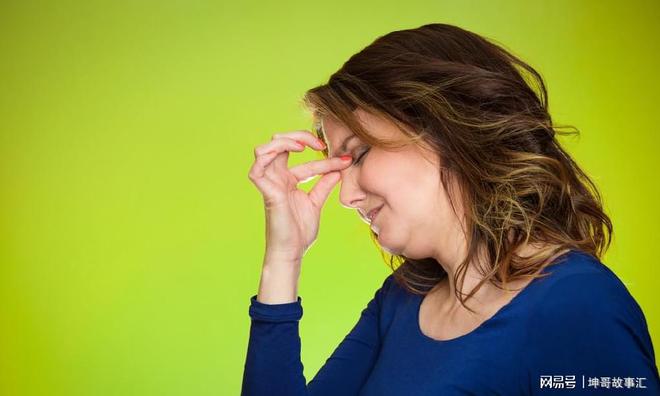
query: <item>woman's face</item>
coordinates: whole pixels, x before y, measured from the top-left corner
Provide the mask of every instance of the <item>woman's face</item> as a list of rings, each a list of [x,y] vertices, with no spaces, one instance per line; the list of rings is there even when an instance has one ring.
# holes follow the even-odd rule
[[[382,248],[391,254],[397,254],[416,259],[431,257],[441,258],[451,251],[453,256],[464,241],[460,220],[454,213],[440,178],[440,162],[437,154],[431,150],[410,145],[395,151],[369,147],[342,124],[337,123],[334,119],[326,118],[323,122],[330,157],[351,154],[354,163],[341,171],[340,201],[343,206],[360,211],[364,217],[372,209],[382,206],[370,226],[378,235],[378,241]],[[364,127],[375,137],[390,139],[404,136],[395,125],[386,120],[357,109],[356,114]],[[458,195],[455,201],[457,213],[462,216],[462,208]],[[342,142],[351,137],[347,142],[345,150],[341,149]]]

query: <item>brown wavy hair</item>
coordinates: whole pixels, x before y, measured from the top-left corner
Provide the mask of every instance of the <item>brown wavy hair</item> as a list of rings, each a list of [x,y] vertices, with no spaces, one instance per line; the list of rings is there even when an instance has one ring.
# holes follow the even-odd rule
[[[538,72],[493,40],[452,25],[436,23],[385,34],[351,57],[330,78],[328,82],[307,91],[300,102],[311,114],[317,136],[326,141],[320,122],[325,117],[331,117],[342,123],[369,145],[388,149],[407,144],[425,143],[435,151],[442,160],[441,179],[456,213],[448,178],[453,177],[461,190],[466,227],[467,255],[457,269],[453,279],[457,297],[463,305],[486,282],[505,289],[508,281],[541,277],[541,272],[553,257],[568,249],[580,250],[600,259],[609,247],[613,233],[612,223],[604,212],[601,197],[595,185],[557,141],[557,135],[580,134],[576,127],[554,125],[548,110],[547,89]],[[398,283],[414,294],[425,294],[447,275],[435,258],[415,259],[393,254],[388,262]],[[355,109],[360,109],[390,121],[399,127],[405,138],[397,141],[380,140],[370,135],[356,118]],[[468,265],[484,251],[489,265],[477,268],[485,278],[466,296],[460,291]],[[543,244],[543,248],[532,256],[523,257],[516,254],[518,248],[526,244]],[[372,241],[378,246],[377,235],[370,230]],[[381,247],[381,254],[386,261],[386,254]]]

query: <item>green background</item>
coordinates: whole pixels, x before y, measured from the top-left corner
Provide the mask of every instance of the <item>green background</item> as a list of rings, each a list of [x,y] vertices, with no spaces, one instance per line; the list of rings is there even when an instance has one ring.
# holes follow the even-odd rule
[[[604,2],[448,1],[272,1],[88,1],[43,3],[5,0],[0,7],[0,203],[0,395],[221,395],[239,393],[249,332],[248,299],[257,292],[264,247],[264,213],[260,194],[247,178],[255,147],[270,140],[272,133],[310,128],[310,121],[297,102],[306,90],[323,82],[351,55],[385,33],[433,22],[452,23],[496,40],[534,66],[548,82],[550,111],[557,122],[571,124],[581,130],[581,137],[561,140],[601,189],[617,235],[604,260],[626,284],[644,310],[655,345],[660,345],[660,309],[656,304],[659,284],[655,247],[659,246],[657,130],[659,3],[630,1]],[[322,212],[320,236],[304,260],[299,292],[306,313],[300,323],[306,379],[310,380],[353,325],[389,270],[368,238],[368,227],[352,212],[339,205],[336,187]],[[318,158],[314,151],[291,155],[291,165]],[[308,191],[317,178],[302,187]]]

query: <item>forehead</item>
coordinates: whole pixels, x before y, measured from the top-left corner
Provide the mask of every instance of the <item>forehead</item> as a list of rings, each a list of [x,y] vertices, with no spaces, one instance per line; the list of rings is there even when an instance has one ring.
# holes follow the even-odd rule
[[[357,147],[363,141],[342,123],[335,119],[328,117],[318,120],[315,126],[320,136],[326,141],[328,157],[333,157],[349,153],[355,147]],[[406,140],[404,132],[398,128],[400,127],[387,119],[357,109],[354,113],[361,124],[371,136],[381,140],[393,142],[399,141],[402,139]],[[440,163],[439,155],[433,147],[426,140],[421,140],[416,144],[411,145],[412,150],[428,158],[429,153],[432,163]]]

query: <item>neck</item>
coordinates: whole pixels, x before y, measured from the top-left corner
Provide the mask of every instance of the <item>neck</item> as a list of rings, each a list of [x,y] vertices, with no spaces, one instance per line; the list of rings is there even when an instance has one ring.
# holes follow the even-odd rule
[[[465,309],[461,304],[456,294],[457,287],[461,286],[459,290],[464,297],[474,289],[484,278],[477,268],[489,269],[491,264],[486,261],[485,248],[480,249],[477,257],[468,263],[462,285],[460,277],[457,285],[453,279],[461,263],[467,255],[464,245],[452,252],[445,250],[440,254],[433,256],[443,268],[447,274],[447,278],[440,282],[428,293],[436,293],[448,310]],[[485,282],[474,295],[465,301],[465,305],[479,313],[486,313],[488,304],[509,299],[530,282],[528,278],[507,282],[506,286],[510,291],[500,289],[489,282]],[[517,251],[518,256],[528,257],[539,251],[541,246],[523,245]],[[548,260],[550,261],[567,250],[562,250]]]
[[[430,293],[436,293],[448,310],[454,310],[462,306],[456,294],[456,289],[460,286],[459,290],[463,296],[467,295],[484,277],[477,269],[480,264],[484,269],[484,255],[481,251],[474,260],[468,263],[463,280],[462,285],[459,277],[458,286],[454,279],[455,276],[461,263],[467,255],[464,245],[452,252],[445,250],[441,254],[434,256],[436,260],[442,267],[447,274],[447,277],[432,289]],[[465,304],[477,312],[481,301],[491,301],[498,296],[496,290],[500,291],[489,283],[484,283],[480,288]]]

